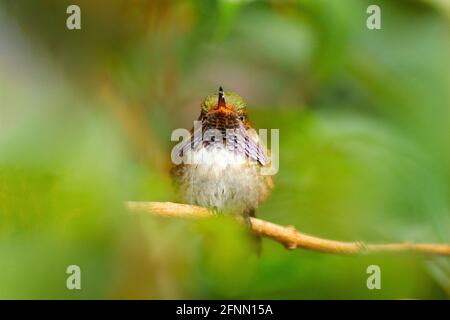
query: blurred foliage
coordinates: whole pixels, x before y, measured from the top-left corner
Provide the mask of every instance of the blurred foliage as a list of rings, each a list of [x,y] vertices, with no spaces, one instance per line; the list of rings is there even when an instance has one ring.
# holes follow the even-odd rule
[[[147,217],[132,217],[122,208],[125,200],[172,201],[176,199],[168,174],[171,130],[180,127],[190,128],[198,115],[201,100],[221,85],[242,95],[250,106],[250,117],[257,128],[280,128],[280,170],[275,179],[276,187],[270,199],[258,211],[258,216],[277,223],[296,225],[301,231],[341,240],[450,242],[450,89],[450,2],[437,0],[397,1],[324,0],[318,1],[138,1],[0,1],[0,284],[0,298],[302,298],[359,299],[447,298],[450,293],[450,260],[406,255],[386,255],[347,257],[300,251],[291,252],[266,239],[260,259],[248,254],[247,234],[226,219],[198,222],[170,221]],[[76,3],[82,8],[82,30],[69,31],[65,26],[67,5]],[[72,263],[82,267],[82,291],[66,290],[66,267]],[[375,263],[382,269],[382,291],[366,289],[366,268]],[[378,4],[382,11],[382,31],[366,29],[367,5]]]

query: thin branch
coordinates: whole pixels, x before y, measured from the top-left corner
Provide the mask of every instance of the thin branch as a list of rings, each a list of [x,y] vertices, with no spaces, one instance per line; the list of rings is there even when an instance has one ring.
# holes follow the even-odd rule
[[[255,218],[251,218],[251,231],[258,235],[272,239],[282,244],[289,249],[301,248],[319,252],[335,254],[357,254],[368,253],[391,252],[411,252],[435,255],[450,255],[450,245],[444,244],[436,244],[426,243],[418,244],[410,242],[385,244],[366,244],[362,242],[346,242],[324,239],[306,234],[298,231],[292,226],[283,226],[259,219]],[[149,213],[156,216],[175,218],[192,219],[199,219],[211,217],[215,214],[206,208],[191,205],[166,202],[126,202],[127,208],[132,212]]]

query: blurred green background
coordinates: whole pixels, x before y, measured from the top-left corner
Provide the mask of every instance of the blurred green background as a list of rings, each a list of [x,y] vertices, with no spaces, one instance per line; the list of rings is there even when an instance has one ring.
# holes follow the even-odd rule
[[[125,200],[176,201],[169,175],[172,130],[181,127],[190,129],[204,97],[216,91],[219,85],[239,93],[248,102],[250,117],[256,128],[280,128],[280,167],[273,194],[258,211],[259,218],[296,227],[305,232],[338,240],[450,242],[450,0],[394,1],[331,0],[313,1],[74,1],[0,1],[0,6],[0,298],[80,299],[133,298],[145,299],[212,298],[317,299],[444,299],[450,296],[450,260],[403,254],[382,254],[353,257],[287,250],[273,241],[264,240],[262,257],[248,256],[246,238],[241,229],[227,221],[175,221],[146,216],[131,216],[122,206]],[[81,267],[81,291],[66,289],[66,268],[73,263]],[[367,5],[378,4],[381,8],[382,30],[366,29]],[[77,3],[81,9],[81,30],[66,29],[66,7]],[[366,268],[373,264],[381,266],[382,290],[368,290]]]

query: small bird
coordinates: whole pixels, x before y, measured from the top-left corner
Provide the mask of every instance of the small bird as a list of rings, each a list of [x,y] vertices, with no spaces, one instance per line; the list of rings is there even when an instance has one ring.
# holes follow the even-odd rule
[[[179,145],[176,153],[183,158],[183,162],[172,167],[172,174],[183,202],[209,208],[220,214],[232,214],[242,216],[250,227],[250,217],[255,217],[255,210],[268,196],[272,190],[273,184],[271,176],[261,174],[261,169],[269,164],[268,157],[268,151],[259,142],[259,138],[249,121],[246,109],[246,104],[240,96],[233,92],[226,92],[220,87],[218,93],[208,96],[201,105],[201,112],[198,120],[202,125],[192,128],[190,139]],[[260,238],[255,238],[258,253],[261,251]]]

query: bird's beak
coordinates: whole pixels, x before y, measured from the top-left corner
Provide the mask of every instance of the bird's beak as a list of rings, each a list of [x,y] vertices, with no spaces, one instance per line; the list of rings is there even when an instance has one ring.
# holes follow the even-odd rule
[[[222,87],[219,87],[218,100],[217,105],[213,110],[218,112],[227,113],[231,111],[229,106],[227,106],[225,99],[224,91],[223,91]]]
[[[226,108],[226,104],[224,96],[224,92],[222,87],[219,87],[218,100],[217,108]]]

